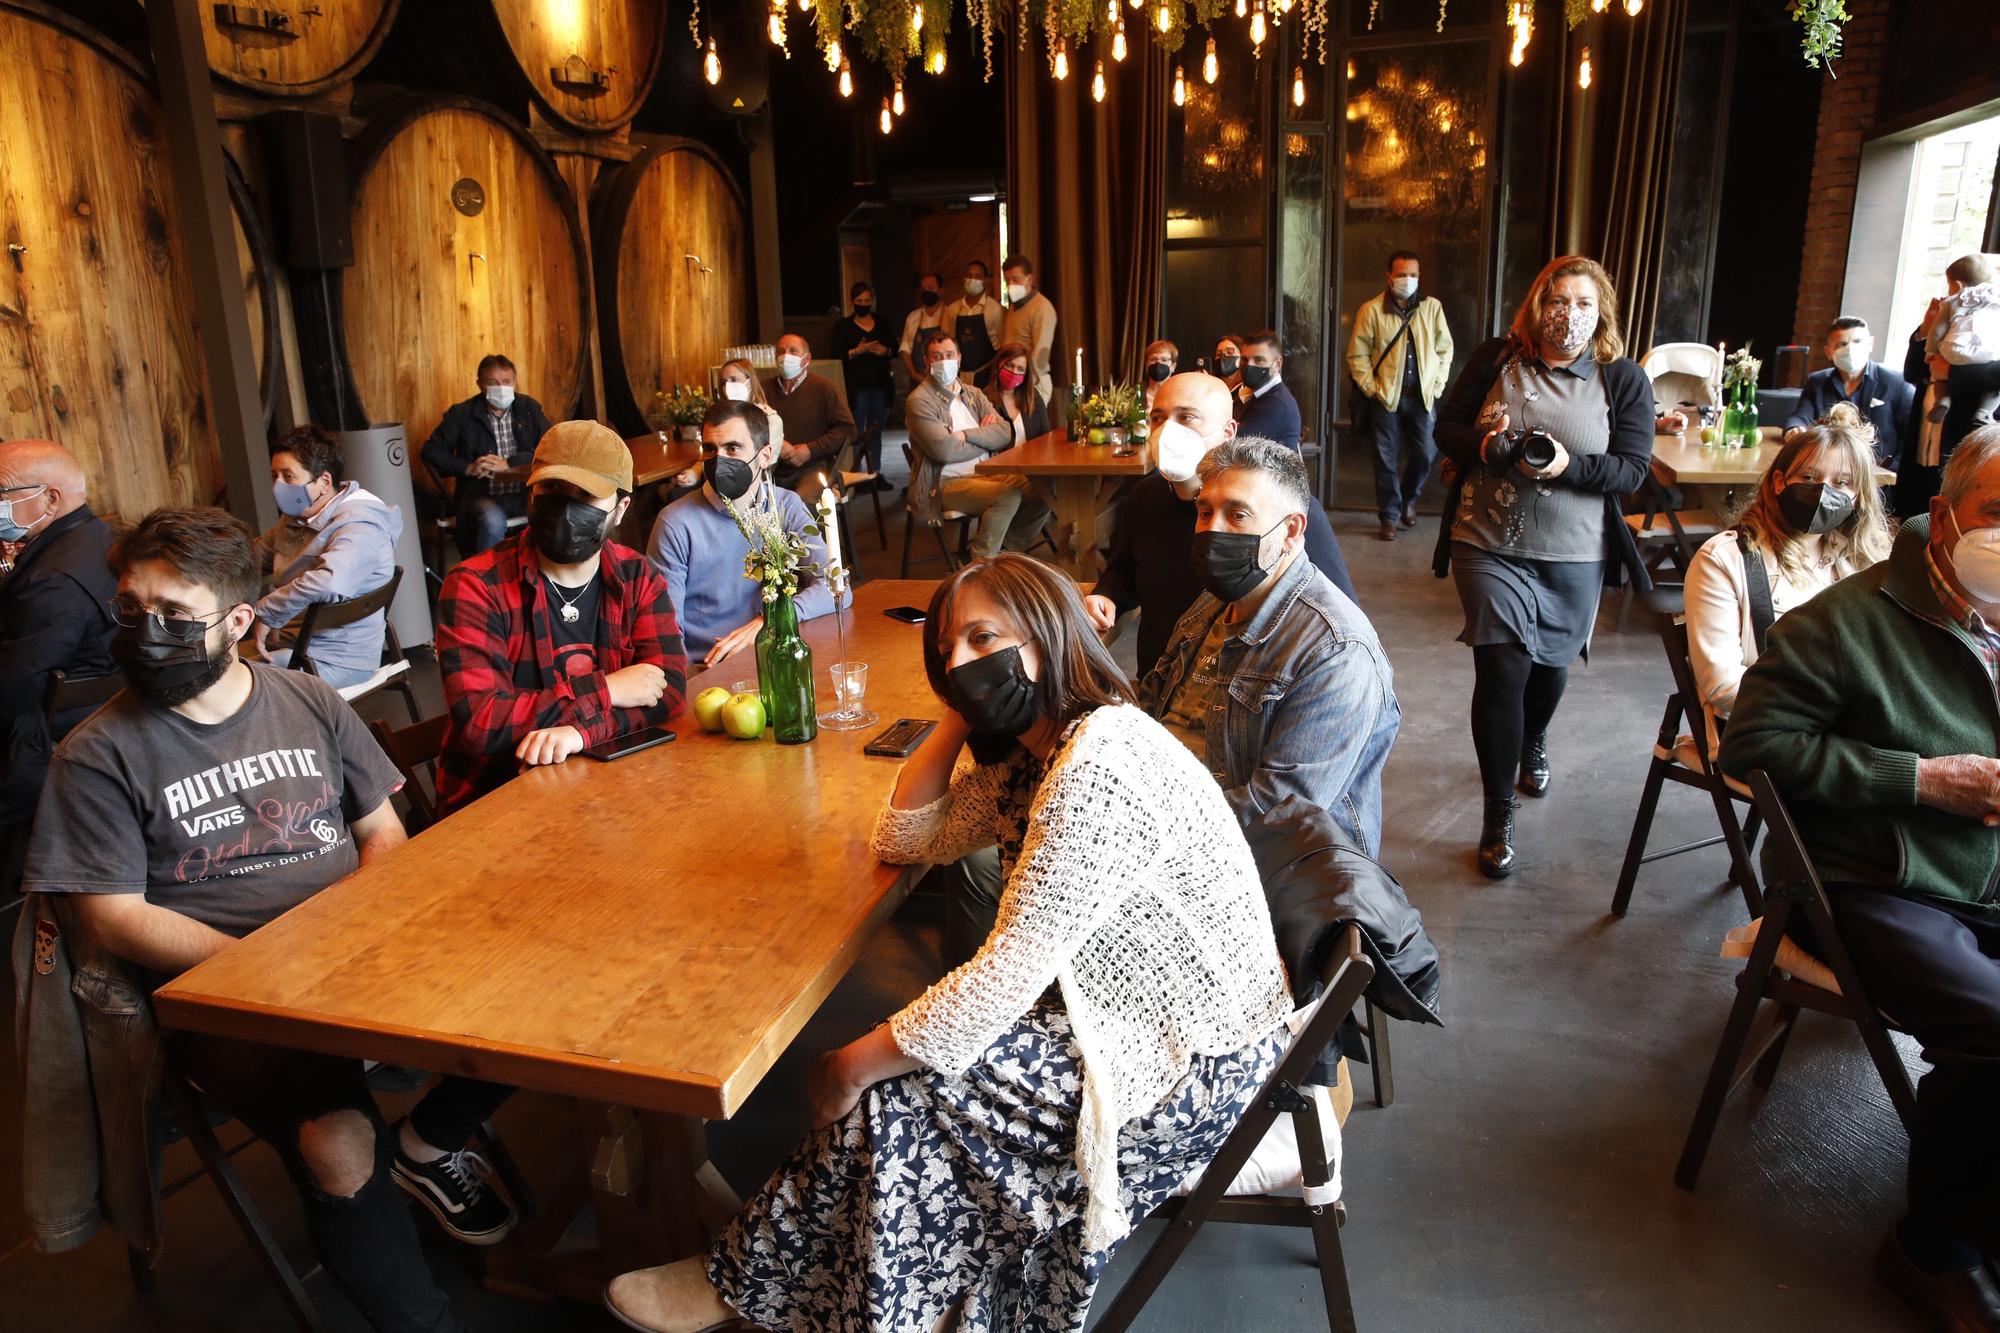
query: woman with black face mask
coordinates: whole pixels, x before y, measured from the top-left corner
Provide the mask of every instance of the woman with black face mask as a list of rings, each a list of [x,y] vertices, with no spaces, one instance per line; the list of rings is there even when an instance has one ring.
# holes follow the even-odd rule
[[[1104,1255],[1218,1147],[1275,1066],[1291,1005],[1258,873],[1219,786],[1187,749],[1137,707],[1066,577],[1026,556],[1004,554],[972,564],[941,583],[923,629],[926,672],[942,706],[940,724],[904,765],[875,830],[876,851],[891,864],[939,862],[997,843],[1006,877],[997,923],[978,953],[869,1035],[822,1058],[809,1080],[816,1131],[704,1256],[618,1278],[606,1301],[633,1327],[684,1333],[739,1315],[760,1328],[826,1327],[829,1311],[869,1311],[873,1328],[926,1329],[969,1292],[988,1310],[1034,1311],[1036,1327],[1082,1327]]]
[[[1856,416],[1853,425],[1818,424],[1797,433],[1787,442],[1732,527],[1705,542],[1692,561],[1685,581],[1685,608],[1691,663],[1707,717],[1711,755],[1720,742],[1720,723],[1730,715],[1744,672],[1761,654],[1770,623],[1838,581],[1887,557],[1891,542],[1886,511],[1875,477],[1872,433]]]
[[[855,461],[859,472],[876,475],[863,488],[889,489],[879,477],[884,426],[893,389],[891,348],[884,340],[872,285],[857,281],[850,290],[850,314],[835,323],[832,336],[833,353],[844,363],[848,398],[856,426]]]

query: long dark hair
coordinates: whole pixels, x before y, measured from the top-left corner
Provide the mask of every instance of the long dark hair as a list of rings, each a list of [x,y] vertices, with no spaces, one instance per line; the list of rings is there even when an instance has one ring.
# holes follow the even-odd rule
[[[946,676],[948,665],[939,649],[939,638],[949,627],[960,589],[975,586],[990,597],[1023,640],[1036,644],[1041,670],[1035,688],[1037,711],[1063,725],[1100,706],[1128,702],[1135,696],[1130,682],[1103,645],[1070,579],[1037,559],[1012,552],[1005,552],[971,563],[942,581],[931,599],[924,628],[923,655],[927,679],[939,700],[947,700]]]
[[[1016,390],[1017,400],[1021,405],[1018,415],[1024,418],[1031,417],[1042,404],[1036,386],[1036,377],[1032,351],[1023,342],[1007,342],[996,350],[993,363],[995,377],[993,391],[995,395],[1000,392],[997,378],[999,366],[1015,357],[1026,357],[1028,362],[1028,369],[1022,385]],[[994,405],[996,411],[1000,410],[1000,404],[995,396]]]

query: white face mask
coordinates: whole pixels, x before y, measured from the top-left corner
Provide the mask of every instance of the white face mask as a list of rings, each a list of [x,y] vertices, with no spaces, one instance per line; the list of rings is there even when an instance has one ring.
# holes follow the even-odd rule
[[[985,288],[985,282],[980,279],[967,278],[964,282],[963,286],[965,294],[970,297],[977,297],[983,295]]]
[[[1840,346],[1833,354],[1832,359],[1835,365],[1844,375],[1858,375],[1864,370],[1871,358],[1872,348],[1872,338]]]
[[[1156,429],[1158,470],[1163,479],[1176,483],[1189,481],[1195,477],[1198,464],[1210,449],[1210,444],[1191,427],[1177,420],[1169,419]]]
[[[940,387],[949,388],[955,383],[958,377],[960,364],[959,359],[947,358],[931,363],[930,372],[933,379]]]
[[[750,400],[751,396],[749,383],[744,381],[728,380],[722,384],[724,396],[726,400],[743,402]]]
[[[1957,580],[1972,599],[1987,604],[2000,604],[2000,528],[1980,528],[1967,532],[1958,525],[1955,513],[1951,513],[1953,525],[1960,533],[1951,550],[1951,565]]]
[[[804,358],[794,354],[782,354],[779,363],[781,375],[787,380],[794,380],[804,373],[806,362]]]
[[[1417,291],[1419,284],[1418,277],[1400,277],[1390,280],[1390,291],[1400,300],[1406,300]]]
[[[1021,283],[1009,283],[1006,288],[1010,304],[1019,305],[1028,298],[1030,291],[1026,285]]]
[[[515,390],[512,386],[500,385],[491,385],[484,390],[484,396],[488,404],[497,411],[507,411],[511,406],[515,397]]]

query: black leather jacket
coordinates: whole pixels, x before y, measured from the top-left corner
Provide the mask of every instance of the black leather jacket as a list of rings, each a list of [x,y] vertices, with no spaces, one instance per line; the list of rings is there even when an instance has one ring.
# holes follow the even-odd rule
[[[480,456],[498,451],[490,413],[482,393],[450,407],[422,447],[421,456],[425,464],[439,477],[457,477],[455,496],[461,500],[488,493],[490,485],[488,479],[466,476],[468,466]],[[509,409],[516,450],[525,464],[551,423],[538,401],[518,391]]]

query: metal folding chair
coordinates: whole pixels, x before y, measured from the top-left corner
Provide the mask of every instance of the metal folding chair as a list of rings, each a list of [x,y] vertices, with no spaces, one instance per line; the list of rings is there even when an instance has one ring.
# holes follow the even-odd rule
[[[1758,835],[1759,814],[1753,805],[1746,822],[1738,822],[1735,801],[1751,802],[1749,787],[1724,777],[1709,750],[1705,713],[1696,687],[1678,588],[1645,595],[1656,619],[1674,681],[1662,719],[1611,908],[1613,915],[1625,915],[1641,865],[1725,842],[1731,855],[1731,879],[1742,892],[1749,915],[1755,918],[1762,909],[1756,870],[1749,853]],[[1706,792],[1714,806],[1721,834],[1648,854],[1646,846],[1661,790],[1667,781]],[[1686,735],[1680,731],[1683,721],[1690,728]]]
[[[1673,1179],[1680,1188],[1693,1190],[1729,1093],[1748,1077],[1766,1091],[1774,1079],[1787,1041],[1802,1009],[1831,1014],[1854,1024],[1906,1130],[1914,1123],[1916,1092],[1884,1018],[1872,1004],[1837,929],[1824,888],[1770,774],[1756,769],[1748,782],[1768,830],[1766,855],[1772,872],[1764,894],[1765,910],[1749,959],[1736,980],[1737,992]],[[1780,967],[1779,952],[1795,914],[1809,923],[1818,961],[1832,974],[1837,990],[1809,983]],[[1758,1014],[1766,999],[1772,1003],[1763,1015]]]
[[[1307,1191],[1330,1182],[1328,1167],[1310,1147],[1324,1143],[1314,1102],[1301,1091],[1303,1080],[1373,978],[1375,968],[1362,947],[1359,926],[1349,924],[1339,937],[1322,972],[1324,988],[1319,1006],[1290,1044],[1256,1102],[1244,1115],[1189,1195],[1167,1201],[1154,1214],[1168,1223],[1094,1327],[1097,1333],[1125,1333],[1202,1227],[1208,1221],[1310,1228],[1313,1235],[1329,1329],[1334,1333],[1354,1333],[1356,1326],[1339,1232],[1346,1213],[1341,1203],[1309,1204],[1304,1198],[1280,1195],[1224,1196],[1279,1115],[1292,1115]]]

